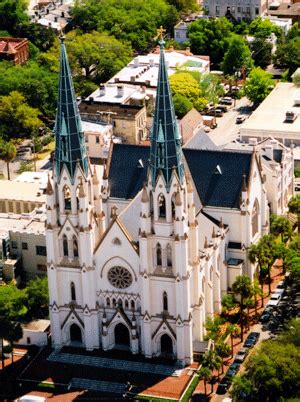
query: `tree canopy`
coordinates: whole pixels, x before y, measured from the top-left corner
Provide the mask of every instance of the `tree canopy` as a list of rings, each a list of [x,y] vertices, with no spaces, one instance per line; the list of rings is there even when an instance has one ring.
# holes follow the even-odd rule
[[[157,28],[162,24],[171,33],[179,17],[176,8],[168,3],[164,0],[149,0],[145,2],[144,0],[102,0],[101,2],[97,0],[83,0],[76,3],[71,11],[74,19],[74,24],[81,28],[85,33],[93,31],[104,32],[108,32],[123,42],[126,41],[130,42],[133,48],[139,51],[147,49],[156,33]]]
[[[210,55],[210,59],[212,63],[220,63],[223,59],[224,55],[228,48],[233,29],[233,25],[224,17],[206,20],[202,18],[188,25],[189,40],[191,45],[191,49],[194,54],[203,55]]]
[[[222,64],[222,68],[225,75],[233,75],[236,71],[240,70],[245,69],[246,72],[250,71],[253,67],[253,61],[251,57],[251,53],[249,47],[243,38],[237,35],[233,35],[230,41],[228,49],[225,54]]]
[[[274,82],[271,74],[266,72],[259,67],[253,69],[250,73],[245,85],[244,90],[245,94],[249,100],[253,102],[254,106],[256,106],[262,102],[267,96],[271,91],[274,85]]]
[[[2,0],[0,3],[0,26],[2,30],[8,30],[12,35],[15,31],[18,24],[24,23],[28,21],[27,8],[27,0]]]

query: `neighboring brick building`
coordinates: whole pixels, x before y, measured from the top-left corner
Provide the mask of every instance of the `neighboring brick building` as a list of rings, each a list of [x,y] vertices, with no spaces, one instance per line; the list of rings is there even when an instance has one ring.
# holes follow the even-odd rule
[[[12,61],[16,64],[23,64],[28,60],[29,56],[29,51],[28,40],[25,38],[16,38],[0,37],[0,60],[5,60]]]

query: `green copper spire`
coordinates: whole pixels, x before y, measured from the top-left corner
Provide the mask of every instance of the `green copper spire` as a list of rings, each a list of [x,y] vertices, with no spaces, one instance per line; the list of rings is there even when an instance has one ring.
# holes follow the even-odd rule
[[[74,182],[75,171],[77,163],[80,165],[83,171],[84,175],[87,175],[88,167],[88,160],[80,116],[76,100],[71,73],[63,37],[61,37],[60,67],[59,88],[56,118],[54,132],[56,141],[55,158],[56,173],[59,181],[62,168],[65,165],[69,172],[72,182]]]
[[[166,181],[167,191],[169,191],[172,174],[174,168],[182,184],[184,176],[184,171],[181,144],[181,137],[176,119],[168,77],[164,51],[164,42],[162,38],[162,27],[159,31],[161,37],[159,42],[160,48],[160,60],[155,110],[153,122],[150,138],[151,142],[150,159],[150,168],[153,188],[155,185],[159,171],[162,173]]]

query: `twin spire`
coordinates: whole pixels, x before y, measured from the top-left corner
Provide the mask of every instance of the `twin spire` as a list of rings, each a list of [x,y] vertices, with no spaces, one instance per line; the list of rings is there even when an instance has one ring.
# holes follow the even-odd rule
[[[164,31],[161,26],[159,32],[160,60],[155,111],[150,136],[151,143],[150,156],[150,173],[152,181],[152,186],[155,187],[158,175],[162,174],[165,180],[167,191],[169,191],[173,174],[175,171],[181,184],[183,183],[184,175],[183,159],[181,145],[181,138],[175,114],[168,77],[164,51],[164,41],[162,36]],[[56,174],[59,182],[63,165],[67,168],[73,183],[74,181],[76,168],[79,163],[84,175],[87,176],[88,168],[88,160],[80,116],[76,100],[70,68],[63,37],[61,39],[59,89],[56,119],[54,131],[56,141],[55,158],[55,162]]]
[[[79,164],[84,175],[87,176],[88,168],[88,158],[85,145],[84,134],[82,129],[81,120],[78,108],[70,69],[63,36],[59,37],[61,42],[60,59],[59,90],[55,125],[54,130],[56,143],[55,156],[55,163],[56,173],[59,181],[63,165],[67,168],[72,182],[74,182],[77,164]]]
[[[184,174],[183,159],[181,145],[181,137],[176,119],[172,97],[168,77],[167,67],[165,59],[164,45],[165,43],[162,37],[163,29],[161,28],[158,32],[160,37],[159,41],[160,51],[160,60],[155,111],[150,136],[151,143],[150,158],[150,169],[152,182],[152,186],[155,187],[156,182],[159,172],[164,176],[168,192],[170,188],[172,175],[174,169],[182,185]]]

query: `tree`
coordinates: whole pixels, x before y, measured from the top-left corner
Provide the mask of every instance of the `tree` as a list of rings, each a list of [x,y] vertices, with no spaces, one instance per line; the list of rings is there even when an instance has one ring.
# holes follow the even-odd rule
[[[253,67],[253,61],[251,57],[251,53],[249,47],[244,39],[237,35],[233,35],[230,40],[228,49],[225,54],[222,64],[222,68],[224,72],[224,74],[228,75],[233,74],[237,71],[244,69],[246,72],[250,71]]]
[[[297,220],[298,234],[300,234],[300,196],[299,194],[291,198],[288,204],[289,212],[293,213],[297,215]]]
[[[10,170],[9,165],[12,160],[16,158],[17,152],[15,145],[10,141],[11,142],[6,142],[2,141],[1,143],[0,141],[0,159],[1,159],[5,161],[7,166],[7,172],[8,180],[10,180]]]
[[[251,292],[254,298],[255,314],[256,316],[257,314],[257,296],[263,296],[263,292],[261,288],[258,280],[256,279],[255,278],[252,284],[252,288]]]
[[[250,35],[254,35],[257,38],[266,39],[273,33],[280,39],[283,35],[283,31],[281,27],[279,27],[272,22],[271,20],[267,19],[263,19],[260,17],[253,19],[249,26],[249,30],[248,31]]]
[[[292,234],[292,230],[293,230],[290,222],[287,218],[273,214],[272,214],[270,218],[270,227],[271,233],[275,236],[281,235],[281,239],[282,243],[284,240],[284,236],[288,236],[288,238],[290,238]]]
[[[251,71],[244,87],[245,94],[252,103],[253,101],[254,107],[255,107],[262,102],[271,91],[274,85],[271,74],[264,71],[258,66]]]
[[[209,54],[212,63],[220,63],[223,59],[225,53],[229,45],[229,40],[232,34],[233,26],[225,16],[220,18],[210,19],[207,20],[202,18],[188,25],[188,34],[192,52],[195,54]]]
[[[8,331],[6,337],[6,339],[10,342],[11,346],[11,350],[12,362],[13,364],[13,346],[14,342],[16,342],[21,339],[23,335],[23,331],[20,323],[18,322],[10,322],[8,326]]]
[[[221,82],[219,77],[213,74],[206,74],[201,77],[200,83],[200,87],[204,96],[208,99],[209,102],[213,104],[214,108],[215,116],[216,118],[216,111],[215,113],[216,106],[219,101],[219,97],[223,95],[224,93],[224,89],[221,85]]]
[[[15,33],[16,28],[18,24],[23,23],[28,21],[27,8],[27,0],[2,0],[0,3],[0,26],[2,30],[6,30],[13,34]]]
[[[103,32],[108,32],[123,43],[129,42],[136,51],[146,51],[150,44],[153,43],[153,39],[157,34],[157,28],[161,25],[167,29],[167,32],[173,32],[173,28],[179,19],[178,13],[175,7],[162,0],[126,0],[103,0],[100,2],[97,0],[84,0],[75,3],[71,11],[74,24],[79,27],[85,33],[94,31]]]
[[[229,324],[226,331],[229,335],[230,333],[231,343],[231,354],[233,357],[233,338],[239,334],[240,332],[240,330],[237,324]]]
[[[256,38],[252,44],[251,46],[252,54],[252,58],[254,61],[255,66],[258,66],[264,69],[265,68],[270,64],[272,63],[272,48],[273,48],[272,44],[261,38]]]
[[[224,319],[218,316],[214,316],[216,317],[208,317],[205,324],[207,338],[216,341],[221,337],[222,327],[225,321]]]
[[[38,116],[40,114],[39,110],[31,107],[26,103],[23,95],[16,91],[12,91],[8,96],[2,96],[0,99],[0,134],[6,139],[19,137],[30,136],[38,130],[42,123]]]
[[[244,373],[240,375],[238,375],[234,376],[233,381],[233,386],[231,387],[230,394],[231,398],[232,397],[233,401],[245,402],[249,402],[249,397],[252,393],[253,392],[253,388],[251,382]]]
[[[249,277],[245,275],[240,275],[238,276],[237,276],[235,281],[232,285],[232,289],[234,293],[238,295],[240,299],[239,301],[240,309],[240,316],[241,336],[241,341],[243,341],[243,337],[244,321],[243,312],[245,305],[245,301],[251,294],[251,281]]]
[[[176,7],[176,9],[180,12],[184,11],[185,12],[193,12],[198,10],[200,8],[195,0],[169,0],[168,2],[172,5]]]
[[[293,83],[298,87],[300,87],[300,73],[294,73],[293,78]],[[295,169],[295,176],[298,177],[300,177],[296,175],[296,170],[298,169]],[[300,172],[298,168],[299,173],[297,174],[300,175]]]
[[[173,97],[174,109],[175,107],[175,112],[179,119],[180,119],[193,108],[193,104],[191,103],[189,99],[188,99],[182,95],[178,94],[177,94]]]
[[[45,277],[35,279],[29,282],[28,286],[25,288],[26,296],[27,294],[28,316],[31,318],[45,318],[48,314],[49,297],[48,292],[48,283],[46,275]]]
[[[276,64],[283,68],[287,68],[289,77],[296,71],[300,64],[300,37],[298,36],[294,38],[283,43],[278,45],[275,57]]]
[[[228,314],[237,307],[237,303],[233,295],[234,294],[228,293],[223,297],[221,304],[222,304],[222,314],[226,315]]]
[[[230,347],[228,344],[223,341],[218,341],[215,345],[215,350],[218,357],[220,358],[219,361],[221,364],[220,368],[222,369],[222,375],[224,371],[223,363],[223,360],[224,358],[229,356],[231,352]]]
[[[204,367],[204,366],[200,368],[199,373],[199,378],[202,379],[203,379],[204,383],[205,392],[205,396],[207,393],[207,389],[206,384],[207,386],[207,381],[209,381],[210,380],[212,375],[211,376],[211,371],[208,367]]]
[[[200,89],[199,84],[196,80],[192,75],[186,72],[180,72],[175,74],[171,75],[170,80],[170,85],[173,95],[180,95],[184,97],[189,100],[192,104],[198,99],[201,94],[201,90]]]

